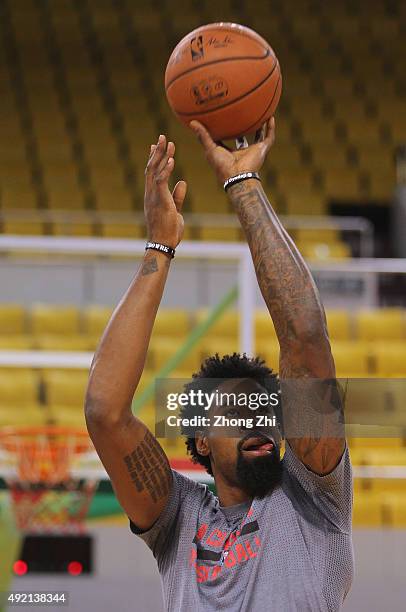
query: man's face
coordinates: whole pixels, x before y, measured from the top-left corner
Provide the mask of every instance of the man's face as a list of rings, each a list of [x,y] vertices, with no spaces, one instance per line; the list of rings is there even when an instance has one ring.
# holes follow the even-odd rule
[[[206,440],[207,448],[215,478],[220,476],[230,485],[241,489],[251,497],[263,497],[273,489],[281,480],[280,445],[280,435],[277,426],[269,426],[275,413],[269,405],[260,406],[254,410],[249,408],[249,400],[243,406],[244,400],[238,406],[229,398],[210,409],[211,426],[206,433]],[[231,379],[221,384],[218,389],[223,395],[228,394],[247,399],[266,393],[265,389],[251,379]],[[268,417],[268,426],[262,426],[256,424],[265,421],[261,416]],[[214,424],[216,418],[218,423],[223,423],[223,426]]]

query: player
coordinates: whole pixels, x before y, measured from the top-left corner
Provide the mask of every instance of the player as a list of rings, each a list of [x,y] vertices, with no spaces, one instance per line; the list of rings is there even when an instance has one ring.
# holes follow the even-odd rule
[[[175,145],[160,135],[157,145],[153,145],[146,170],[145,213],[149,244],[139,269],[106,328],[91,368],[85,410],[89,432],[122,506],[129,517],[131,530],[145,541],[155,556],[162,579],[166,610],[173,612],[207,611],[252,612],[276,611],[281,612],[338,611],[351,585],[353,570],[351,523],[352,490],[351,467],[342,424],[341,405],[334,392],[335,370],[326,327],[326,320],[317,289],[303,258],[277,218],[257,176],[274,141],[275,125],[273,118],[267,125],[260,141],[248,147],[243,140],[235,152],[215,143],[201,123],[191,123],[221,184],[229,180],[226,192],[240,220],[250,248],[260,288],[274,324],[280,347],[280,371],[286,451],[281,460],[279,431],[237,427],[233,435],[217,436],[204,428],[186,441],[191,455],[213,474],[218,495],[172,470],[159,443],[140,420],[132,415],[131,404],[144,367],[149,341],[175,249],[183,236],[182,206],[187,185],[180,180],[171,194],[167,184],[174,167]],[[190,385],[219,378],[217,389],[240,391],[246,394],[270,389],[277,379],[261,360],[235,354],[221,358],[215,356],[206,361]],[[235,408],[226,407],[225,414],[235,414]],[[222,402],[214,410],[222,412]]]

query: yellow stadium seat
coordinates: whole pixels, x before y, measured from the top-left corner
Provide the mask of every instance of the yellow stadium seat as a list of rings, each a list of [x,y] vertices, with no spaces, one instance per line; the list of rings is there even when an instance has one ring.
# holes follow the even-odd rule
[[[382,496],[369,493],[365,494],[359,493],[354,496],[353,521],[354,527],[379,527],[383,525],[382,508]]]
[[[359,116],[349,120],[346,124],[346,129],[348,141],[351,143],[368,143],[375,145],[381,141],[381,136],[379,128],[379,122],[376,121],[376,118],[368,118]]]
[[[29,164],[26,160],[16,159],[18,160],[8,159],[3,161],[0,167],[0,180],[5,179],[12,180],[18,183],[22,183],[26,185],[30,183],[30,168]]]
[[[39,404],[39,377],[36,371],[29,369],[2,368],[0,371],[0,405],[11,410],[20,407],[37,407]]]
[[[3,224],[3,230],[4,234],[29,235],[42,235],[44,232],[44,224],[40,221],[31,221],[22,219],[20,220],[8,220],[6,219]]]
[[[35,338],[32,336],[27,334],[19,335],[14,335],[11,334],[7,335],[0,335],[0,350],[8,349],[13,350],[29,350],[34,349],[35,343]]]
[[[102,236],[108,238],[130,238],[128,239],[142,238],[144,235],[144,230],[139,224],[132,222],[109,222],[105,221],[101,224]]]
[[[333,341],[337,341],[350,340],[352,335],[351,332],[351,324],[350,317],[348,311],[344,310],[339,310],[327,309],[326,312],[327,325],[330,339]]]
[[[151,405],[145,405],[137,415],[148,428],[152,433],[155,433],[156,418],[156,413],[153,406]]]
[[[223,227],[220,226],[216,227],[200,227],[200,239],[206,241],[231,241],[235,242],[241,240],[241,233],[239,227]]]
[[[386,342],[384,343],[375,343],[371,348],[371,353],[375,363],[375,372],[377,376],[384,377],[395,377],[406,378],[406,343],[396,343]]]
[[[394,153],[393,146],[388,146],[386,147],[381,144],[375,146],[371,145],[365,145],[362,142],[357,148],[357,156],[358,162],[361,168],[380,174],[383,170],[389,171],[394,170]]]
[[[370,171],[368,180],[369,182],[369,191],[371,198],[373,197],[376,201],[385,200],[389,200],[392,196],[396,183],[395,173],[394,170],[385,171],[385,169],[381,169],[381,171],[377,173]]]
[[[351,448],[383,448],[395,449],[403,447],[403,439],[399,437],[352,437],[349,441]]]
[[[255,313],[254,326],[255,324],[255,331],[256,345],[259,346],[263,343],[273,342],[271,343],[277,342],[277,338],[276,333],[273,322],[269,313],[267,310],[257,310]]]
[[[328,243],[326,244],[336,243],[340,241],[340,233],[339,229],[333,227],[329,228],[324,227],[320,228],[309,228],[303,227],[295,230],[295,238],[297,242]]]
[[[169,336],[177,338],[186,336],[190,329],[189,314],[186,310],[176,309],[165,309],[163,308],[158,311],[155,321],[153,331],[153,338],[158,338],[162,336]]]
[[[224,337],[218,336],[216,339],[215,337],[209,338],[204,338],[200,346],[200,356],[202,361],[218,353],[220,358],[226,355],[231,355],[236,352],[239,353],[239,343],[237,339],[232,340],[229,336]]]
[[[340,242],[330,243],[320,242],[316,243],[308,242],[298,242],[297,246],[302,255],[309,260],[316,260],[320,261],[332,259],[346,259],[351,257],[351,249],[346,243]]]
[[[93,223],[89,221],[87,222],[83,221],[83,222],[70,221],[72,222],[54,222],[52,225],[52,234],[60,236],[91,236],[95,235],[95,227]]]
[[[45,396],[47,405],[51,406],[53,410],[71,408],[69,409],[83,410],[85,393],[89,376],[87,371],[83,370],[77,370],[73,369],[70,371],[57,371],[48,370],[42,374],[45,386]]]
[[[60,426],[61,427],[69,427],[81,429],[86,430],[86,423],[84,414],[84,410],[76,410],[72,408],[63,408],[56,406],[48,406],[48,418],[51,424]]]
[[[104,331],[108,323],[113,312],[113,308],[108,306],[91,305],[84,309],[83,314],[83,325],[85,333],[91,336],[96,336],[100,337]]]
[[[60,306],[41,304],[37,304],[32,307],[31,314],[31,330],[37,336],[42,334],[55,335],[67,335],[79,333],[79,309],[75,306]]]
[[[378,466],[383,466],[387,465],[392,466],[406,466],[406,448],[402,447],[397,449],[377,448],[365,449],[362,453],[362,461],[365,465]]]
[[[70,210],[81,210],[85,208],[85,196],[84,191],[74,184],[68,185],[61,185],[57,183],[52,183],[47,190],[47,198],[49,209]]]
[[[361,187],[360,178],[356,172],[352,169],[339,169],[335,168],[329,169],[326,166],[325,170],[324,193],[331,199],[348,199],[357,200],[363,197],[363,193]]]
[[[282,192],[289,192],[291,189],[297,192],[303,191],[308,193],[314,186],[314,180],[311,171],[305,168],[299,170],[285,171],[278,174],[277,181],[277,187]]]
[[[369,347],[363,343],[342,341],[332,343],[332,353],[334,358],[336,369],[336,373],[337,377],[368,377],[370,372],[369,361]]]
[[[287,185],[283,192],[283,197],[286,203],[286,211],[288,214],[307,215],[319,215],[326,214],[327,210],[327,204],[326,199],[323,193],[314,189],[294,189]]]
[[[155,408],[156,410],[155,401],[155,391],[156,393],[155,384],[156,378],[150,371],[144,370],[135,393],[133,400],[133,411],[136,416],[147,413],[149,419],[146,423],[148,427],[154,427],[155,419]],[[141,398],[143,394],[148,388],[150,391],[150,396],[145,400],[144,398],[142,407],[137,407],[136,404]]]
[[[7,304],[0,304],[0,335],[9,335],[23,334],[25,330],[25,309],[19,304],[12,304],[14,303]]]
[[[402,309],[395,308],[391,309],[386,309],[365,311],[363,310],[358,312],[355,319],[356,323],[357,337],[363,340],[383,340],[387,341],[394,340],[401,340],[405,338],[405,317]]]
[[[148,356],[152,361],[150,366],[153,370],[155,375],[175,354],[182,344],[180,341],[167,337],[166,338],[158,337],[152,339],[149,347]],[[193,347],[190,353],[183,358],[176,367],[178,370],[189,371],[188,377],[200,367],[200,355],[197,347]]]
[[[366,479],[368,488],[371,492],[384,494],[384,495],[392,493],[403,493],[406,491],[405,480],[401,478],[370,478]]]
[[[230,339],[238,339],[239,335],[239,324],[240,316],[238,311],[234,310],[228,310],[222,314],[207,331],[204,338],[214,339],[219,336]],[[207,318],[210,312],[207,308],[201,308],[196,311],[195,316],[195,325],[203,323]]]
[[[39,350],[50,351],[88,351],[92,350],[93,344],[93,339],[85,335],[74,334],[70,335],[55,334],[51,335],[47,334],[42,334],[35,337],[34,344],[35,348]]]
[[[107,211],[131,211],[134,207],[132,194],[122,186],[114,188],[105,186],[101,184],[97,184],[96,199],[95,203],[98,210]]]
[[[24,188],[16,186],[6,186],[2,185],[1,194],[1,205],[6,211],[9,210],[15,211],[17,209],[27,210],[28,209],[35,209],[37,206],[37,198],[34,189],[30,188]]]
[[[405,486],[403,480],[403,490],[399,490],[397,493],[393,493],[389,495],[390,496],[385,495],[385,504],[389,506],[391,513],[391,526],[395,528],[405,529],[406,525],[406,495]]]
[[[271,168],[275,168],[276,171],[292,170],[294,168],[302,168],[303,164],[303,161],[300,149],[291,144],[277,142],[275,144],[274,156],[271,157],[270,164]]]
[[[151,383],[155,381],[155,375],[148,371],[144,370],[142,374],[141,378],[138,384],[135,394],[135,398],[145,391],[146,388],[150,386]]]
[[[333,146],[329,143],[319,143],[312,146],[312,163],[318,168],[323,169],[327,167],[331,168],[344,169],[348,167],[348,156],[346,148],[343,146]]]
[[[279,372],[279,361],[280,349],[278,341],[269,341],[265,342],[258,342],[256,349],[255,354],[259,356],[265,360],[267,366],[277,373]]]
[[[59,185],[75,185],[77,181],[77,169],[75,163],[69,160],[65,161],[52,159],[47,162],[44,167],[44,178],[46,185],[58,184]]]
[[[36,406],[26,406],[22,409],[17,410],[14,408],[10,410],[0,405],[0,428],[5,427],[21,427],[21,428],[29,426],[42,426],[50,423],[50,417],[49,412],[45,408],[38,405]]]

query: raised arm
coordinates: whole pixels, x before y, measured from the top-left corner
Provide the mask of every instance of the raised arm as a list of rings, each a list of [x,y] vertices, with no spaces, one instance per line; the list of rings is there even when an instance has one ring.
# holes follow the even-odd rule
[[[159,443],[143,423],[131,413],[132,400],[143,370],[153,325],[162,296],[171,261],[166,254],[153,250],[148,250],[129,288],[116,308],[104,333],[92,363],[85,402],[85,413],[88,430],[97,451],[110,477],[118,499],[126,513],[138,527],[145,530],[152,526],[164,508],[172,485],[172,478],[168,461]],[[168,181],[174,167],[175,146],[171,142],[167,144],[165,136],[160,136],[157,145],[152,145],[146,172],[146,179],[144,207],[148,239],[175,248],[183,235],[183,219],[180,213],[186,192],[186,182],[180,181],[171,195],[168,186]]]
[[[339,419],[340,406],[333,386],[327,382],[335,379],[335,369],[327,332],[325,314],[311,273],[296,246],[282,226],[259,181],[254,178],[232,185],[227,192],[241,223],[251,251],[259,286],[273,321],[280,346],[280,373],[281,383],[285,382],[284,414],[288,440],[297,455],[307,467],[320,474],[326,474],[336,466],[343,452],[345,443],[342,435],[338,435],[335,425]],[[194,121],[191,125],[205,149],[207,159],[214,169],[220,182],[244,172],[255,172],[259,171],[274,141],[276,123],[271,118],[264,136],[257,144],[231,151],[214,143],[204,126]],[[297,424],[310,416],[312,421],[310,432],[293,437],[288,433],[302,430]],[[295,386],[294,379],[301,379],[301,384]]]

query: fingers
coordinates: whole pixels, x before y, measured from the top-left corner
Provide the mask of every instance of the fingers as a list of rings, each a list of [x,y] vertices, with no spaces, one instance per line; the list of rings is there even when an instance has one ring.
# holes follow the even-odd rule
[[[154,172],[162,161],[162,159],[166,151],[166,137],[163,135],[159,135],[158,141],[156,145],[151,145],[150,156],[147,165],[145,173],[148,174]]]
[[[267,128],[267,123],[266,123],[262,125],[261,128],[256,131],[255,136],[255,143],[261,142],[265,139]]]
[[[167,163],[170,158],[174,158],[175,150],[175,146],[173,142],[169,142],[166,149],[161,161],[158,166],[157,171],[158,174],[164,169]]]
[[[164,135],[160,135],[156,145],[151,145],[150,154],[145,173],[147,177],[147,180],[155,179],[157,184],[166,186],[174,167],[174,162],[175,146],[173,142],[169,142],[166,146],[166,138]]]
[[[185,198],[187,190],[187,183],[184,181],[179,181],[173,190],[172,195],[174,201],[178,212],[181,212],[182,208]]]
[[[168,189],[168,184],[169,178],[174,168],[175,163],[173,157],[168,157],[166,160],[165,165],[159,169],[156,174],[155,181],[159,189],[163,188],[164,189]]]
[[[275,140],[275,119],[273,116],[268,122],[266,128],[266,134],[264,139],[263,142],[266,146],[266,150],[269,150],[272,145],[274,144]]]
[[[196,135],[206,151],[207,153],[211,150],[216,148],[216,144],[211,137],[207,129],[198,121],[194,120],[189,125]]]

